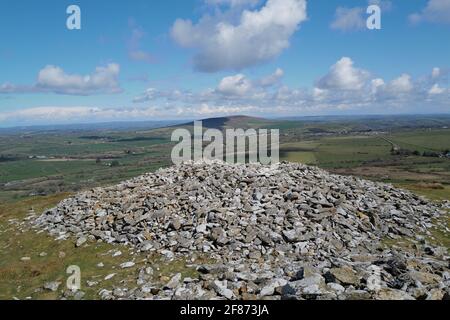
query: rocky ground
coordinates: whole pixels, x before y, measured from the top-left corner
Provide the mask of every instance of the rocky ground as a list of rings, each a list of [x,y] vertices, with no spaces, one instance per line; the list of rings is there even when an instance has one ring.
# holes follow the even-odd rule
[[[110,290],[99,290],[99,296],[104,299],[369,299],[446,299],[450,297],[450,280],[448,248],[432,246],[425,238],[437,219],[448,216],[449,203],[435,204],[413,194],[390,186],[353,177],[332,175],[323,170],[298,164],[284,163],[271,167],[257,164],[231,165],[219,162],[200,162],[185,164],[138,177],[111,187],[93,189],[64,200],[56,207],[39,216],[34,223],[36,228],[45,230],[58,239],[75,237],[77,247],[87,242],[103,242],[129,245],[137,251],[162,256],[168,260],[180,258],[195,261],[198,256],[206,257],[211,263],[195,265],[200,275],[194,278],[183,278],[179,273],[161,283],[155,279],[151,267],[142,268],[136,277],[136,285]],[[414,250],[404,250],[394,247],[387,248],[384,242],[403,238],[414,239]],[[135,260],[117,266],[124,269],[134,266]]]

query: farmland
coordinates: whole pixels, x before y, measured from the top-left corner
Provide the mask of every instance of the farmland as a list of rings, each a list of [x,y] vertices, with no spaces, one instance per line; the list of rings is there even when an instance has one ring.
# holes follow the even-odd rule
[[[171,164],[170,153],[174,143],[170,141],[170,134],[177,126],[157,129],[116,130],[87,128],[82,130],[38,130],[0,135],[0,248],[0,298],[12,298],[53,299],[57,297],[56,293],[39,289],[47,281],[65,281],[67,265],[76,264],[83,268],[83,277],[93,283],[101,282],[103,288],[113,289],[120,284],[132,282],[139,269],[150,264],[161,281],[165,281],[175,273],[180,272],[185,276],[197,277],[196,272],[187,261],[175,260],[169,263],[135,253],[136,266],[126,271],[116,268],[117,263],[129,261],[133,253],[130,248],[102,243],[91,244],[82,249],[76,248],[71,240],[55,241],[47,235],[29,230],[24,220],[32,208],[36,215],[48,208],[55,206],[59,201],[78,191],[98,186],[109,185]],[[290,121],[238,118],[232,118],[207,120],[205,128],[280,128],[280,160],[303,163],[321,167],[334,173],[359,176],[372,180],[387,182],[437,201],[450,200],[450,159],[442,156],[424,156],[427,152],[441,154],[450,148],[449,117],[429,117],[398,119],[396,123],[392,123],[390,117],[379,119],[344,119],[294,120]],[[448,247],[448,234],[440,229],[436,229],[428,236],[429,240]],[[85,298],[97,298],[99,288],[96,284],[84,287]],[[116,250],[123,252],[120,257],[111,257]],[[448,218],[439,223],[448,227]],[[182,126],[189,129],[193,125],[189,123]],[[31,259],[22,262],[23,256]],[[402,245],[401,241],[396,241],[395,245]],[[98,268],[99,260],[103,266]]]
[[[281,160],[315,165],[336,173],[362,176],[370,179],[398,184],[423,194],[439,194],[440,198],[449,198],[448,189],[450,182],[450,159],[443,157],[423,157],[424,152],[437,153],[450,149],[450,131],[447,127],[450,117],[400,117],[395,124],[390,117],[369,119],[323,119],[282,121],[243,117],[208,119],[202,122],[205,128],[280,128],[280,152]],[[6,201],[38,195],[49,195],[64,192],[75,192],[85,188],[110,184],[171,164],[170,153],[174,144],[170,140],[170,135],[176,126],[146,130],[142,128],[126,131],[120,130],[87,128],[82,130],[40,130],[0,135],[0,200]],[[393,147],[409,151],[405,154],[393,153]],[[193,124],[189,123],[182,127],[189,128]],[[427,188],[431,184],[435,184],[433,188]]]

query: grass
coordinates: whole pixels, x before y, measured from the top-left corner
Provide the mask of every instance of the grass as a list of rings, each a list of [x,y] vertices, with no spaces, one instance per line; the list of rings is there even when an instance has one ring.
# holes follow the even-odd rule
[[[389,139],[401,147],[412,150],[417,150],[421,152],[426,151],[435,151],[439,152],[450,149],[450,130],[437,130],[433,131],[427,130],[415,130],[417,131],[410,132],[396,133],[390,136],[389,135]]]
[[[402,188],[407,189],[411,191],[416,194],[421,195],[431,200],[437,201],[448,200],[450,199],[450,185],[444,185],[438,184],[441,187],[432,187],[436,184],[416,183],[400,183],[395,186]]]
[[[62,241],[56,241],[44,233],[35,232],[34,230],[20,231],[26,225],[18,226],[10,223],[10,219],[16,219],[17,223],[21,222],[31,207],[37,212],[53,206],[69,194],[60,194],[47,197],[35,197],[0,206],[0,299],[11,299],[15,297],[21,299],[29,298],[34,299],[55,299],[60,297],[68,277],[66,271],[69,266],[76,265],[81,268],[81,289],[85,294],[84,299],[98,299],[99,290],[127,286],[132,288],[136,286],[136,277],[140,268],[151,266],[155,272],[153,278],[153,283],[164,283],[170,277],[179,272],[185,277],[198,277],[197,270],[187,266],[187,262],[181,259],[168,262],[158,256],[134,253],[132,249],[128,247],[101,243],[89,243],[82,247],[76,248],[73,239]],[[44,284],[50,281],[58,281],[62,283],[57,293],[42,289]],[[133,261],[137,264],[130,269],[122,269],[118,267],[122,262]],[[116,257],[112,256],[111,250],[120,250],[123,255]],[[100,284],[89,287],[86,281],[96,281]],[[116,274],[111,280],[104,280],[105,276],[114,273]],[[199,258],[197,263],[208,263],[207,259]],[[30,257],[31,261],[21,261],[21,257]],[[105,265],[101,269],[96,265],[101,262]],[[46,252],[46,256],[40,256],[41,252]]]
[[[46,176],[46,177],[63,174],[68,176],[77,172],[92,171],[99,168],[101,166],[96,165],[94,160],[88,161],[71,161],[49,162],[34,160],[23,160],[19,161],[0,163],[0,183],[4,183],[13,181],[29,179]]]
[[[313,165],[317,163],[315,155],[313,152],[285,152],[282,157],[281,155],[281,160],[285,161],[302,163],[305,164],[309,165]]]
[[[387,160],[391,158],[390,151],[390,145],[376,137],[358,136],[353,137],[335,137],[322,139],[318,148],[316,157],[320,166],[326,168],[351,167],[360,165],[366,162],[373,161]]]
[[[333,168],[352,167],[361,165],[366,162],[377,161],[391,159],[390,151],[391,147],[388,143],[376,137],[366,136],[346,136],[344,137],[325,137],[320,139],[308,140],[296,142],[285,143],[281,145],[281,158],[289,161],[306,163],[311,164],[316,164],[321,167],[326,168]]]

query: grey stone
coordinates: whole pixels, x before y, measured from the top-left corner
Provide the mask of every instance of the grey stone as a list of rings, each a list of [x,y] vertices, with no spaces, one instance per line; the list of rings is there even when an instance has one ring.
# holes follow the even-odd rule
[[[176,288],[180,285],[181,277],[182,277],[181,273],[177,273],[176,275],[171,278],[169,282],[165,285],[165,288],[171,289],[175,289]]]
[[[215,280],[213,283],[213,287],[219,295],[224,297],[230,300],[235,297],[233,291],[227,288],[227,282],[226,280],[222,282],[222,281]]]
[[[61,284],[61,282],[55,281],[51,281],[53,282],[48,282],[44,284],[44,289],[55,292],[55,290],[56,292]]]
[[[127,262],[120,264],[120,266],[122,269],[129,268],[133,267],[135,264],[134,262],[130,261],[128,262]]]
[[[262,288],[260,292],[260,296],[270,296],[274,294],[275,293],[275,289],[285,286],[287,283],[287,281],[283,279],[272,279],[274,280],[270,280],[268,284],[267,284]]]
[[[87,242],[87,238],[85,237],[81,237],[77,239],[76,243],[76,247],[80,247],[81,246]]]

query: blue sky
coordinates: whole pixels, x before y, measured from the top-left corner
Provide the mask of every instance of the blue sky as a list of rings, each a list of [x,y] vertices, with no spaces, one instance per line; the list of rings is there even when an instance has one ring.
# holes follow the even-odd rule
[[[80,1],[44,0],[40,1],[4,0],[0,3],[0,126],[28,124],[188,118],[199,118],[235,114],[266,116],[341,114],[450,113],[450,88],[448,78],[450,67],[450,0],[345,1],[341,0],[154,0],[113,1],[99,0]],[[382,30],[368,30],[365,25],[369,3],[381,7]],[[73,3],[81,8],[81,30],[67,30],[66,25],[66,8]]]

